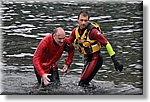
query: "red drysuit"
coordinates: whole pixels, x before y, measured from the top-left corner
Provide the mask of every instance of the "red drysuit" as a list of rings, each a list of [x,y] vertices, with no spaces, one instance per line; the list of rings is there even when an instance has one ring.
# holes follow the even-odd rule
[[[70,46],[69,47],[69,50],[67,51],[68,53],[68,57],[65,61],[66,64],[69,65],[71,64],[73,57],[74,52],[74,48],[70,41],[67,39],[65,39],[63,45],[61,46],[57,45],[53,38],[51,34],[49,34],[41,40],[34,54],[33,61],[34,67],[35,65],[36,70],[39,74],[41,77],[44,73],[48,73],[46,74],[50,73],[50,68],[57,68],[52,66],[56,66],[57,61],[58,61],[62,54],[65,49],[66,45]],[[52,69],[55,70],[57,69]]]

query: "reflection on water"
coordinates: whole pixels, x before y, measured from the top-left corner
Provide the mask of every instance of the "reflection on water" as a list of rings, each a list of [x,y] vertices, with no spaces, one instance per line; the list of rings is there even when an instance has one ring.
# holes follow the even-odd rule
[[[3,83],[4,87],[4,93],[8,94],[12,92],[17,93],[24,93],[28,92],[26,88],[31,88],[35,83],[35,76],[33,71],[33,67],[32,60],[33,54],[39,42],[44,36],[53,31],[54,27],[63,26],[68,37],[74,27],[77,26],[77,16],[80,10],[85,9],[92,15],[90,19],[92,22],[96,22],[101,25],[101,27],[104,32],[104,36],[109,40],[117,54],[118,59],[124,66],[124,71],[120,73],[115,71],[111,60],[105,48],[102,48],[101,52],[104,58],[104,62],[101,70],[99,70],[94,79],[97,83],[93,84],[96,85],[100,81],[107,82],[113,82],[113,85],[119,85],[116,87],[120,87],[120,89],[116,89],[110,88],[105,90],[106,94],[110,93],[111,94],[116,94],[120,93],[124,94],[121,90],[130,90],[125,94],[136,94],[130,91],[134,88],[137,88],[141,90],[140,93],[138,90],[137,94],[142,93],[143,85],[143,9],[142,11],[143,5],[141,2],[128,2],[124,3],[114,2],[93,2],[95,3],[87,2],[75,2],[73,1],[69,2],[48,2],[44,3],[40,2],[3,2],[2,8],[2,18],[3,26],[1,27],[2,31],[3,39],[3,57],[2,61],[3,67],[2,72],[3,70],[4,76],[3,74],[4,79]],[[71,78],[73,74],[75,78],[76,83],[79,79],[83,65],[82,60],[82,56],[76,50],[74,58],[73,63],[68,74]],[[59,62],[59,67],[62,67],[64,57],[68,55],[65,52]],[[66,78],[62,76],[63,80],[67,83],[71,82]],[[99,89],[96,88],[93,92],[97,93]],[[76,85],[70,84],[73,85],[67,88],[70,88]],[[74,79],[68,78],[72,81]],[[126,84],[126,87],[122,86]],[[112,84],[107,83],[111,86]],[[77,89],[78,91],[81,89]]]

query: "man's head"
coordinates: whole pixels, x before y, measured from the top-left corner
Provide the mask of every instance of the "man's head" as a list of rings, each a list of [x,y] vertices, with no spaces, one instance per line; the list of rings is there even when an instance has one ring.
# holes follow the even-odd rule
[[[55,29],[53,33],[53,38],[58,45],[61,46],[63,43],[65,39],[65,30],[64,32],[63,28],[59,27]]]
[[[81,11],[78,16],[78,24],[79,22],[80,29],[84,29],[88,24],[89,19],[90,17],[88,13],[89,12],[83,11]]]

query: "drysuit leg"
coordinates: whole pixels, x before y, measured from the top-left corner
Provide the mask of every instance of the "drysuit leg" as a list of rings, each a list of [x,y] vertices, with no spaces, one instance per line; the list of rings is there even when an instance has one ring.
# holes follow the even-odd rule
[[[41,82],[41,78],[37,71],[36,72],[36,68],[34,66],[34,71],[38,82],[40,86]]]
[[[88,60],[86,65],[83,71],[79,82],[79,86],[88,85],[89,85],[89,83],[93,78],[96,74],[99,69],[101,68],[103,61],[103,59],[101,53],[94,53],[96,54],[92,54],[92,56],[89,56],[92,58],[88,58],[91,60]]]

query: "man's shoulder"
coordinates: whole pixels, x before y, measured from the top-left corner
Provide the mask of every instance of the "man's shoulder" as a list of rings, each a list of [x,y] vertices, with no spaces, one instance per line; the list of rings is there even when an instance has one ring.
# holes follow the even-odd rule
[[[91,33],[94,34],[100,33],[100,32],[97,28],[93,28],[92,30],[91,28]]]
[[[70,36],[74,36],[76,31],[77,27],[73,28],[73,30],[71,32]]]
[[[89,24],[87,28],[87,29],[91,31],[92,30],[94,29],[94,31],[98,31],[102,32],[101,28],[99,24],[94,22],[89,22]]]
[[[43,41],[47,43],[50,42],[51,42],[52,38],[52,35],[51,34],[47,34],[41,41],[43,42]]]
[[[74,28],[73,28],[72,32],[76,32],[74,31],[78,28],[76,27]]]
[[[43,39],[51,39],[52,38],[52,34],[49,33],[47,34],[46,35]]]
[[[90,36],[90,38],[94,39],[100,35],[101,35],[101,33],[97,28],[93,28],[91,31]]]

